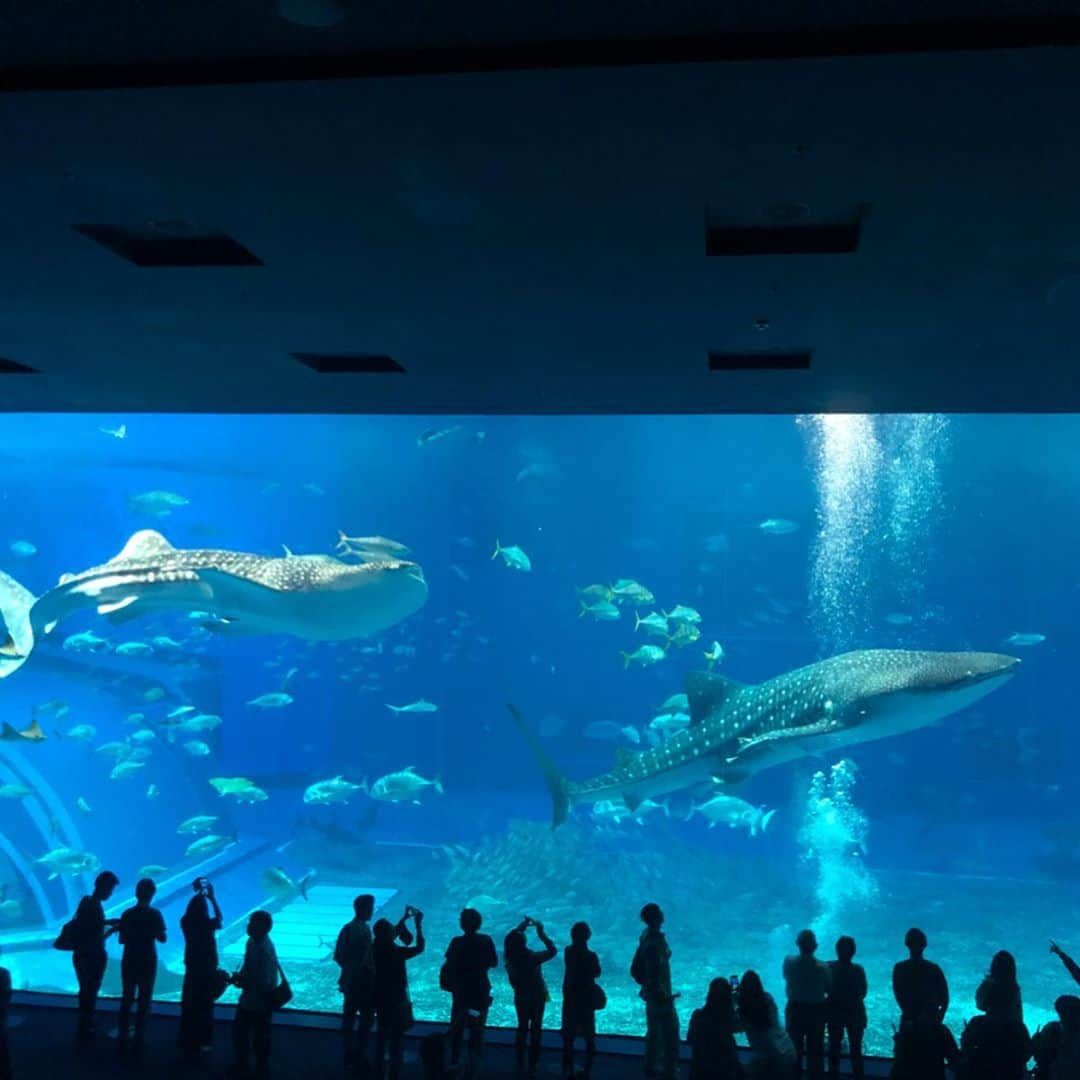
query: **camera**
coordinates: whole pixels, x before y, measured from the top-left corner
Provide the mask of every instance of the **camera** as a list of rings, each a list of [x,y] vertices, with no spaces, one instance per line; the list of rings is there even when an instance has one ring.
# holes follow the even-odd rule
[[[405,918],[414,917],[423,917],[422,911],[416,907],[411,905],[406,905],[404,916]]]
[[[733,991],[738,990],[740,983],[740,977],[736,974],[732,974],[729,978],[730,984]]]

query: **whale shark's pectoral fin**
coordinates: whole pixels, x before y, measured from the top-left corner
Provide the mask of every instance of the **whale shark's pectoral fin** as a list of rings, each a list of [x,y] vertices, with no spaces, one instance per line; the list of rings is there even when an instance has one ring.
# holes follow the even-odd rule
[[[624,791],[622,797],[627,807],[631,814],[635,813],[643,800],[641,796],[632,792]]]
[[[730,702],[747,685],[723,676],[700,672],[692,672],[686,677],[685,686],[689,707],[691,727],[699,724],[709,716]]]

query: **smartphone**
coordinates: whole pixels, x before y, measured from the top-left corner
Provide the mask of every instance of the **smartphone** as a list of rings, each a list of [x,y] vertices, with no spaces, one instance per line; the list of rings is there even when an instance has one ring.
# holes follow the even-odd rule
[[[737,990],[739,986],[740,981],[740,977],[736,974],[732,974],[729,979],[732,990]]]
[[[477,1010],[473,1009],[468,1009],[467,1014],[470,1018],[475,1020],[481,1018],[481,1012]]]

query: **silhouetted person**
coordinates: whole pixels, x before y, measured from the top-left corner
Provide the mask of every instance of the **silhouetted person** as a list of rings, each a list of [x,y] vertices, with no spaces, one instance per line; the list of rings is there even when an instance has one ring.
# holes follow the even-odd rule
[[[817,940],[812,930],[804,929],[796,937],[797,954],[785,957],[783,968],[787,997],[785,1013],[786,1028],[795,1048],[796,1060],[800,1064],[805,1054],[807,1072],[813,1080],[820,1080],[823,1074],[824,1060],[824,1041],[826,1022],[826,999],[828,987],[828,968],[816,958]]]
[[[520,1073],[526,1069],[526,1046],[528,1046],[528,1071],[530,1076],[535,1074],[540,1054],[544,1013],[549,994],[542,973],[542,965],[555,957],[557,948],[545,931],[542,923],[526,916],[504,939],[504,964],[513,993],[517,1022],[515,1045],[517,1069]],[[538,938],[545,947],[541,950],[534,950],[529,947],[525,931],[531,926],[535,927]]]
[[[408,991],[407,962],[424,951],[423,912],[407,906],[404,916],[395,926],[386,919],[379,919],[373,926],[374,1002],[377,1023],[376,1036],[375,1073],[377,1080],[382,1080],[389,1054],[389,1080],[398,1080],[403,1059],[403,1036],[413,1022],[412,1008]],[[405,923],[411,916],[416,929],[415,944],[408,946],[394,944],[397,937],[408,936]]]
[[[946,1067],[955,1068],[959,1059],[959,1052],[954,1036],[941,1020],[939,1002],[931,1000],[925,1004],[923,1013],[910,1016],[894,1036],[894,1063],[889,1076],[894,1080],[946,1080]]]
[[[1015,982],[1015,964],[1011,963],[1011,985],[1010,987],[1008,965],[994,977],[984,980],[977,995],[978,1006],[986,1014],[974,1018],[965,1025],[960,1044],[967,1080],[1023,1080],[1027,1075],[1026,1064],[1032,1054],[1032,1043],[1029,1032],[1018,1015],[1019,990]]]
[[[583,1080],[589,1080],[595,1055],[595,1016],[597,1009],[606,1003],[606,996],[596,982],[602,972],[597,954],[587,947],[592,931],[586,922],[576,922],[571,929],[571,944],[564,949],[564,968],[561,1031],[563,1050],[562,1068],[564,1080],[574,1080],[574,1042],[579,1035],[585,1040],[585,1056]]]
[[[1051,941],[1050,946],[1050,952],[1059,957],[1066,968],[1078,984],[1080,984],[1080,966],[1067,954],[1066,954],[1056,942]]]
[[[374,909],[375,899],[371,894],[362,894],[353,899],[354,918],[343,926],[337,938],[333,959],[340,967],[339,988],[343,994],[342,1035],[345,1067],[351,1066],[356,1074],[365,1074],[369,1069],[367,1047],[375,1016],[374,989],[375,974],[372,933],[369,925]]]
[[[644,1057],[645,1077],[657,1077],[661,1080],[674,1080],[678,1072],[679,1038],[679,1024],[674,1002],[676,998],[672,991],[670,964],[671,952],[662,929],[664,918],[663,912],[656,903],[648,903],[641,909],[640,917],[645,926],[631,965],[630,975],[640,987],[639,995],[646,1005],[646,1031]]]
[[[735,1033],[739,1028],[732,987],[728,979],[716,978],[711,981],[704,1006],[693,1011],[688,1027],[687,1040],[691,1048],[690,1080],[736,1080],[742,1073],[736,1050]]]
[[[122,992],[119,1014],[118,1049],[126,1050],[130,1027],[131,1007],[137,996],[138,1001],[133,1046],[137,1053],[143,1046],[151,1004],[157,968],[156,942],[166,942],[166,928],[163,916],[159,910],[151,906],[156,890],[156,884],[149,878],[143,878],[137,883],[135,891],[137,903],[123,912],[118,923],[118,936],[123,949],[121,964]]]
[[[1056,1000],[1054,1006],[1059,1018],[1037,1031],[1033,1038],[1033,1050],[1036,1060],[1035,1077],[1039,1080],[1073,1080],[1080,1075],[1080,997],[1072,995],[1061,995]]]
[[[75,943],[73,962],[79,988],[77,1038],[81,1040],[92,1040],[95,1036],[94,1021],[97,999],[107,966],[106,939],[116,929],[116,920],[106,920],[102,903],[110,898],[119,882],[118,876],[108,869],[97,874],[93,892],[80,900],[73,922],[73,936]]]
[[[839,1076],[839,1064],[843,1040],[846,1032],[849,1048],[849,1058],[853,1077],[859,1080],[864,1076],[862,1044],[867,1022],[865,1000],[868,989],[865,971],[861,965],[852,962],[857,948],[854,939],[848,936],[841,936],[836,943],[837,960],[829,963],[829,987],[826,1007],[829,1049],[830,1074],[834,1077]]]
[[[202,1052],[212,1048],[214,1024],[213,1017],[214,1002],[221,992],[216,934],[222,927],[222,913],[217,901],[213,885],[206,877],[197,877],[192,884],[194,893],[179,923],[185,941],[184,955],[185,974],[182,987],[178,1045],[185,1058],[192,1061]]]
[[[1023,1023],[1023,1013],[1021,991],[1017,980],[1016,963],[1011,953],[1003,950],[996,953],[992,959],[988,974],[979,985],[975,998],[976,1008],[985,1013],[991,1020],[1010,1019]]]
[[[12,982],[10,972],[6,967],[0,966],[0,1080],[12,1080],[12,1070],[8,1038],[8,1019],[12,993]]]
[[[796,1074],[796,1055],[790,1038],[780,1023],[776,1003],[771,994],[767,993],[757,972],[749,969],[743,975],[738,988],[737,1007],[739,1026],[745,1032],[750,1052],[747,1065],[747,1076],[760,1080],[787,1080]]]
[[[278,982],[279,966],[276,951],[269,936],[273,923],[271,915],[262,909],[251,913],[247,927],[248,938],[242,967],[233,977],[234,984],[241,988],[233,1023],[234,1058],[233,1075],[240,1077],[248,1076],[250,1053],[254,1054],[256,1080],[264,1080],[269,1074],[273,1004],[272,997]]]
[[[463,932],[448,943],[439,985],[452,993],[451,1018],[451,1067],[458,1067],[462,1045],[467,1030],[467,1076],[475,1075],[481,1063],[487,1014],[492,1002],[489,972],[499,964],[494,943],[490,936],[479,932],[482,925],[482,916],[476,909],[464,908],[460,915],[459,924]]]
[[[911,928],[905,936],[905,945],[909,951],[909,959],[899,962],[894,966],[892,980],[895,999],[901,1011],[901,1026],[919,1019],[924,1019],[928,1009],[935,1012],[939,1021],[944,1018],[949,1002],[948,986],[942,969],[936,964],[925,959],[923,954],[927,946],[927,937],[921,929]]]

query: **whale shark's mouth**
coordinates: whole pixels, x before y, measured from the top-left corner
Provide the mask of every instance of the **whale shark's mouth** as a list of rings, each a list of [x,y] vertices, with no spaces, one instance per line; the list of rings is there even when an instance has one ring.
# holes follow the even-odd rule
[[[974,686],[990,681],[1010,678],[1021,664],[1021,659],[1002,654],[995,657],[997,665],[989,665],[984,669],[965,672],[950,685],[947,689],[956,690]]]

